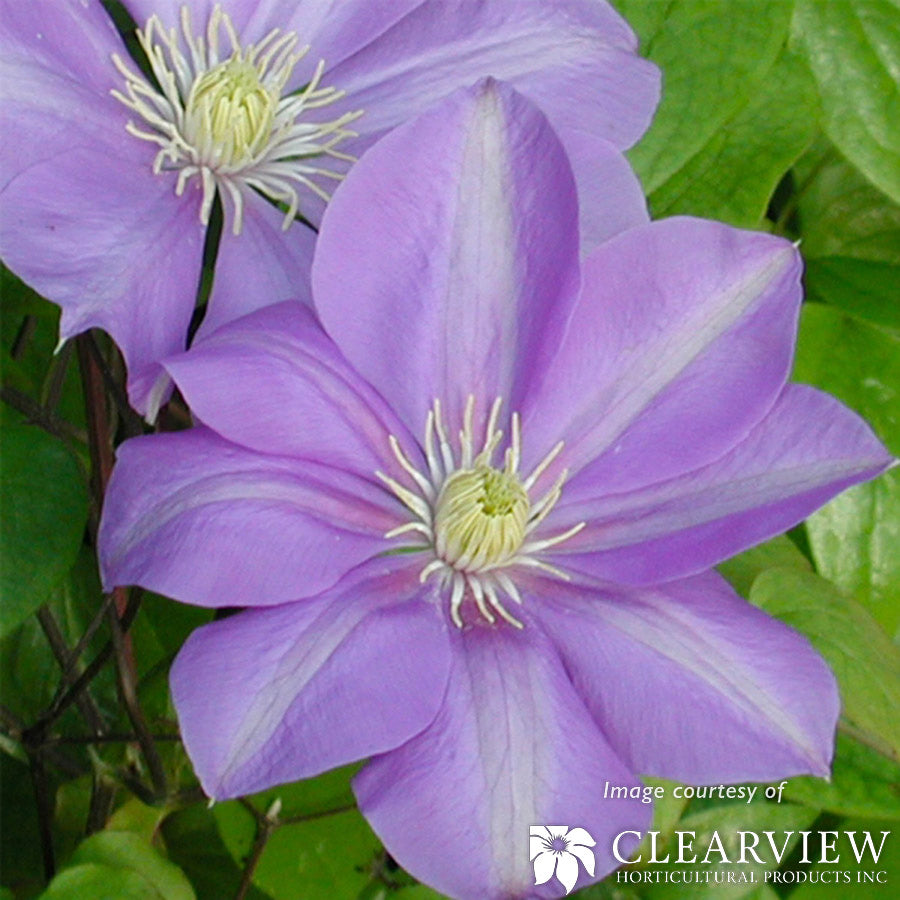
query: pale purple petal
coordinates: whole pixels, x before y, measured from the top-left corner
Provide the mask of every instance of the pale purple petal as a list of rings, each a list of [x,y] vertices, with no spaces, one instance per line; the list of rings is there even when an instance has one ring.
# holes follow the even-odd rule
[[[767,781],[799,774],[828,775],[840,702],[833,674],[805,637],[747,603],[717,574],[710,572],[690,579],[639,590],[585,583],[544,582],[538,617],[560,651],[575,684],[616,753],[639,773],[697,784]]]
[[[124,108],[109,95],[109,90],[119,84],[110,59],[113,53],[125,54],[124,44],[100,0],[34,0],[24,3],[19,0],[0,0],[0,42],[3,48],[0,64],[4,76],[0,84],[4,98],[28,99],[46,112],[55,111],[61,119],[69,119],[75,122],[94,117],[99,109],[120,111],[124,119]],[[82,103],[76,106],[66,104],[77,96]]]
[[[245,450],[202,428],[184,432],[137,438],[122,444],[106,496],[99,538],[99,557],[106,587],[131,583],[197,605],[220,607],[272,605],[315,594],[337,582],[349,569],[386,549],[382,534],[397,523],[390,496],[374,483],[337,468]]]
[[[366,111],[353,127],[366,137],[378,135],[419,113],[457,88],[466,87],[485,75],[503,79],[537,102],[557,127],[573,126],[624,149],[634,143],[646,130],[659,96],[659,72],[653,64],[635,55],[636,39],[626,22],[605,2],[501,3],[474,3],[469,0],[428,0],[368,46],[328,73],[335,86],[347,92],[346,107]]]
[[[197,340],[224,324],[263,307],[289,299],[311,304],[309,279],[316,234],[312,229],[296,221],[286,231],[282,227],[284,214],[249,190],[244,200],[243,223],[241,234],[236,236],[227,224],[223,230],[216,259],[214,279],[208,307],[197,336]]]
[[[161,372],[155,362],[162,356],[183,349],[198,282],[203,231],[198,220],[198,195],[190,188],[181,199],[174,196],[174,177],[152,175],[153,148],[126,133],[127,111],[108,91],[117,83],[110,55],[124,50],[101,5],[66,2],[7,5],[0,20],[3,54],[0,126],[17,139],[2,141],[2,188],[0,192],[0,250],[7,265],[26,282],[62,307],[61,334],[64,338],[94,326],[105,328],[117,340],[129,366],[129,392],[136,409],[153,414],[151,392]]]
[[[217,799],[232,797],[312,775],[400,745],[430,723],[440,704],[449,671],[449,647],[444,620],[433,603],[425,602],[415,571],[396,559],[374,562],[347,576],[334,588],[317,597],[276,607],[244,612],[194,631],[171,668],[172,692],[185,744],[206,794]]]
[[[184,354],[165,362],[196,417],[227,439],[256,451],[304,458],[345,469],[372,481],[377,470],[393,470],[397,464],[389,444],[389,434],[402,438],[406,433],[387,405],[344,360],[311,311],[299,302],[287,302],[271,306],[224,326]],[[403,446],[415,446],[413,439],[406,437]]]
[[[525,452],[537,460],[559,439],[566,440],[565,465],[575,472],[589,463],[593,479],[611,492],[648,484],[715,460],[734,445],[771,407],[789,372],[801,296],[799,255],[789,241],[759,233],[742,231],[714,222],[688,218],[673,218],[629,230],[599,247],[583,264],[583,291],[561,348],[544,381],[544,389],[524,413],[524,432],[532,447]]]
[[[443,707],[429,728],[400,748],[375,759],[356,777],[354,787],[361,809],[393,857],[410,873],[442,892],[460,898],[556,897],[562,893],[556,882],[536,891],[528,852],[530,827],[537,824],[563,822],[586,829],[597,840],[597,877],[602,877],[618,865],[610,854],[613,837],[624,830],[643,830],[649,822],[650,806],[637,801],[603,799],[604,781],[629,786],[638,783],[609,747],[575,691],[556,653],[532,622],[522,631],[476,627],[455,636],[454,659]],[[595,880],[582,872],[579,885]]]
[[[489,80],[453,96],[428,113],[389,134],[355,166],[329,206],[322,226],[313,271],[314,300],[327,330],[352,363],[391,403],[412,431],[420,433],[433,400],[440,397],[451,422],[459,421],[468,393],[488,404],[498,395],[514,401],[513,388],[523,391],[549,346],[554,346],[571,303],[577,275],[577,202],[571,172],[564,151],[541,113],[507,86]]]
[[[276,27],[283,33],[296,33],[300,47],[310,45],[310,51],[298,62],[287,90],[295,89],[306,82],[320,59],[326,61],[326,70],[331,68],[372,41],[408,12],[420,4],[423,0],[190,0],[189,6],[195,33],[204,33],[211,12],[217,4],[230,16],[243,43],[257,43]],[[141,28],[152,14],[157,14],[168,27],[179,26],[181,9],[186,0],[124,0]],[[331,84],[327,75],[324,83]]]
[[[129,367],[129,395],[135,408],[152,416],[151,391],[161,371],[156,361],[184,348],[199,278],[203,230],[198,218],[198,195],[190,188],[179,201],[168,184],[133,165],[111,159],[106,148],[82,146],[22,171],[9,181],[0,195],[0,251],[9,267],[38,291],[62,307],[61,336],[66,338],[92,327],[102,327],[115,338]]]
[[[604,484],[598,481],[572,492],[583,497],[593,492],[596,499],[566,502],[566,489],[559,508],[547,521],[547,527],[561,530],[576,522],[586,521],[584,530],[560,546],[556,561],[564,567],[573,567],[599,577],[632,584],[647,584],[699,572],[746,548],[790,528],[850,485],[876,477],[892,463],[892,458],[861,418],[828,395],[803,385],[787,385],[774,408],[742,442],[720,460],[688,474],[628,493],[603,496]]]
[[[600,244],[627,229],[646,224],[649,220],[646,202],[641,184],[625,157],[610,143],[576,128],[560,128],[557,133],[565,147],[576,179],[579,201],[579,223],[582,254],[588,253]]]

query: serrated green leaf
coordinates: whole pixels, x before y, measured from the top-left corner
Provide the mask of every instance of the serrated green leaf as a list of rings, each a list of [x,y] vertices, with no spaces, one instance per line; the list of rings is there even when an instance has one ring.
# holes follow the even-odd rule
[[[154,893],[149,895],[160,900],[195,900],[194,891],[183,872],[172,862],[162,857],[150,844],[132,832],[106,830],[90,836],[77,848],[69,863],[73,867],[91,863],[136,873],[151,887]]]
[[[851,2],[822,2],[818,0],[796,0],[795,31],[806,52],[821,93],[826,131],[833,142],[872,182],[896,201],[900,202],[900,4],[895,0],[855,0]]]
[[[772,194],[784,174],[813,140],[816,130],[817,101],[814,85],[805,63],[785,51],[779,58],[753,94],[746,96],[743,103],[676,172],[672,173],[650,196],[650,206],[655,217],[683,214],[700,215],[721,220],[739,227],[758,227],[763,220]]]
[[[74,563],[81,544],[88,513],[88,495],[78,464],[64,444],[34,426],[5,426],[2,433],[2,483],[0,487],[2,571],[0,575],[0,594],[3,600],[0,610],[0,636],[9,634],[40,606]]]
[[[643,21],[659,28],[644,43],[644,51],[663,71],[663,91],[661,103],[649,131],[629,155],[648,193],[652,193],[696,156],[759,91],[764,78],[768,77],[786,42],[793,4],[784,0],[740,0],[727,4],[714,0],[675,0],[667,6],[665,20],[652,17]]]
[[[900,760],[900,718],[895,714],[900,707],[900,652],[878,624],[860,604],[843,594],[831,583],[816,575],[786,568],[764,571],[754,582],[750,595],[751,602],[805,634],[830,665],[840,686],[843,716],[855,730],[857,736],[896,760]]]
[[[790,779],[785,790],[786,799],[839,815],[884,819],[900,819],[900,766],[844,735],[839,733],[831,778],[801,777]]]
[[[809,518],[807,528],[810,545],[818,570],[863,603],[892,636],[900,629],[900,493],[900,472],[892,471],[869,483],[851,488]],[[793,378],[828,390],[866,417],[893,453],[900,453],[900,338],[827,306],[809,303],[803,311]]]

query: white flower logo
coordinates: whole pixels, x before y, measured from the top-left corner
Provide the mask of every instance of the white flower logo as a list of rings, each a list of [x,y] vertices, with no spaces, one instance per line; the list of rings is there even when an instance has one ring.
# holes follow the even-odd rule
[[[595,858],[591,847],[595,846],[595,841],[585,829],[578,827],[569,830],[567,826],[547,826],[539,825],[530,827],[530,857],[533,864],[535,876],[535,886],[548,882],[555,872],[558,881],[566,888],[566,894],[570,893],[578,879],[578,861],[580,860],[589,875],[593,877],[595,869]]]

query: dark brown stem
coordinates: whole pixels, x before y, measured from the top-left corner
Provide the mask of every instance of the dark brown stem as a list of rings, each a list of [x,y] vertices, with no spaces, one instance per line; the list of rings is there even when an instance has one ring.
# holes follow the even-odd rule
[[[269,839],[279,824],[276,819],[260,814],[254,809],[253,811],[256,817],[257,827],[254,843],[243,870],[241,880],[235,895],[235,900],[244,900],[252,885],[253,876]]]
[[[127,664],[126,643],[127,635],[123,632],[120,621],[113,608],[110,607],[108,617],[117,663],[118,687],[120,696],[125,707],[148,767],[152,783],[159,799],[164,798],[167,792],[167,785],[165,772],[151,732],[144,717],[137,698],[136,681],[131,670]]]
[[[74,680],[74,671],[71,671],[71,653],[55,617],[49,607],[45,605],[37,611],[37,617],[63,674],[63,683],[71,686]],[[95,735],[102,734],[106,729],[102,716],[86,685],[84,690],[79,693],[75,701],[88,727],[92,729]]]
[[[101,649],[93,660],[89,663],[67,691],[57,695],[29,732],[45,734],[47,729],[77,698],[81,692],[96,676],[114,652],[114,645],[111,639]],[[122,631],[127,631],[134,619],[139,609],[141,596],[140,592],[134,591],[130,596],[126,610],[121,622]]]
[[[44,764],[43,751],[39,749],[29,749],[28,753],[29,757],[30,771],[36,806],[44,873],[47,882],[51,881],[55,874],[55,861],[52,836],[53,805],[48,783],[46,769]]]
[[[28,422],[36,425],[64,442],[73,450],[74,443],[84,444],[87,439],[86,433],[48,412],[38,402],[15,388],[7,385],[0,388],[0,398],[10,406],[22,414]]]

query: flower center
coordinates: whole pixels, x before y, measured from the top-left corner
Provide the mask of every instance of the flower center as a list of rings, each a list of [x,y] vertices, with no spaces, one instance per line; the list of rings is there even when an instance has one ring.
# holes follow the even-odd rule
[[[197,143],[208,143],[211,154],[225,165],[231,166],[253,157],[270,140],[278,99],[261,82],[258,70],[235,53],[230,60],[215,67],[196,80],[188,98],[185,112],[186,130],[194,133]]]
[[[472,469],[456,471],[445,482],[435,505],[434,517],[435,547],[441,559],[460,570],[477,571],[484,566],[501,564],[513,558],[523,543],[530,506],[529,498],[516,475],[482,465]]]
[[[181,8],[180,30],[166,30],[155,14],[136,34],[156,81],[155,85],[128,67],[117,54],[112,59],[125,80],[124,91],[112,90],[112,94],[140,118],[125,126],[131,135],[160,147],[153,161],[153,172],[178,171],[175,192],[181,197],[189,180],[197,178],[203,192],[200,219],[207,225],[217,191],[229,211],[234,234],[242,231],[243,203],[248,191],[258,192],[285,208],[285,231],[300,211],[301,195],[306,189],[327,203],[331,196],[319,181],[341,181],[344,173],[320,164],[323,157],[347,163],[356,159],[336,149],[342,141],[357,134],[347,128],[363,111],[347,112],[325,123],[304,121],[306,114],[339,100],[345,92],[320,85],[326,63],[320,60],[306,86],[294,92],[285,92],[296,64],[304,57],[309,47],[298,48],[298,35],[273,29],[259,43],[243,45],[228,14],[217,3],[202,34],[195,33],[187,5]],[[228,47],[220,46],[223,31]]]
[[[427,417],[423,450],[427,467],[421,471],[415,467],[392,434],[388,439],[399,465],[416,486],[412,489],[382,472],[376,473],[415,517],[386,533],[388,539],[415,531],[426,541],[412,549],[427,551],[431,556],[419,575],[423,582],[436,573],[448,594],[451,619],[460,628],[464,627],[461,611],[465,600],[471,599],[482,618],[494,625],[498,616],[515,627],[524,627],[504,606],[504,597],[521,604],[522,600],[513,577],[517,569],[537,568],[566,580],[568,575],[540,557],[542,553],[575,535],[585,526],[582,522],[560,534],[543,537],[537,533],[559,499],[568,473],[564,470],[539,499],[532,499],[532,492],[564,446],[560,441],[525,479],[519,476],[522,439],[518,413],[511,416],[511,438],[500,469],[491,463],[504,435],[497,426],[502,401],[498,398],[491,408],[481,449],[477,454],[473,425],[475,398],[469,395],[459,433],[458,450],[454,449],[437,399]]]

